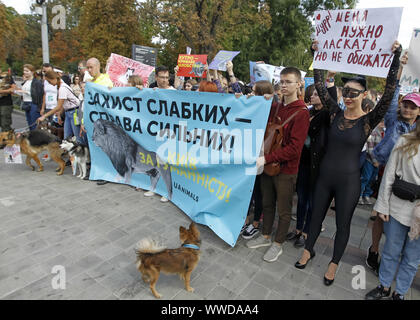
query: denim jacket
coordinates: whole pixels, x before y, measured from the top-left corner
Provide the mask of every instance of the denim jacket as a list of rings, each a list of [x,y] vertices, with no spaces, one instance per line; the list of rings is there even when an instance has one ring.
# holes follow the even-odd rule
[[[410,126],[408,123],[398,119],[397,111],[398,107],[399,94],[401,86],[397,80],[397,86],[390,106],[384,118],[386,131],[383,140],[374,148],[373,153],[374,158],[382,165],[386,165],[388,159],[395,144],[401,135],[411,132],[416,127],[416,123]]]

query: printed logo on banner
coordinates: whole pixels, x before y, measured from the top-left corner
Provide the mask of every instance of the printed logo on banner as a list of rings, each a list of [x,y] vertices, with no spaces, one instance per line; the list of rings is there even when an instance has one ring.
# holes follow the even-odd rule
[[[319,43],[317,52],[315,52],[313,63],[313,67],[318,69],[339,71],[385,78],[387,76],[393,57],[391,48],[394,41],[397,40],[403,8],[380,8],[376,9],[340,10],[315,11],[315,18],[316,29],[315,36]]]
[[[256,158],[260,155],[266,124],[272,103],[261,97],[246,98],[214,93],[151,89],[115,88],[111,90],[97,84],[87,83],[84,104],[84,122],[87,132],[91,155],[91,167],[90,180],[104,180],[127,184],[144,189],[153,191],[169,199],[196,222],[209,226],[216,234],[230,245],[234,246],[247,215],[249,203],[252,194],[256,171]]]
[[[419,83],[420,75],[420,29],[416,28],[413,32],[408,51],[408,63],[404,66],[400,81],[401,88],[400,93],[403,94],[407,94],[413,92],[419,92],[420,81]]]

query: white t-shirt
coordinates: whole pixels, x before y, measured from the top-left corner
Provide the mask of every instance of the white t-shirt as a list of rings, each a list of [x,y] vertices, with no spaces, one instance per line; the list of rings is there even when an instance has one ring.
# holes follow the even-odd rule
[[[27,80],[22,87],[22,89],[24,92],[22,93],[23,101],[26,102],[32,102],[31,91],[31,86],[32,80]]]
[[[44,80],[45,103],[45,106],[46,110],[50,110],[54,109],[57,105],[57,86],[54,86],[50,84],[47,80]]]
[[[62,99],[64,100],[63,107],[66,111],[80,106],[80,102],[79,100],[75,95],[72,90],[67,84],[62,81],[61,82],[58,94],[58,99]]]

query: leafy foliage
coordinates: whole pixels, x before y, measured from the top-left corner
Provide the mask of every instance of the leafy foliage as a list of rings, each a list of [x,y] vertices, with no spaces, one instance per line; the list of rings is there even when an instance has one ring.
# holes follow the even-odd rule
[[[48,0],[48,17],[50,22],[53,17],[52,8],[58,3],[66,8],[66,30],[53,30],[49,23],[50,57],[52,63],[68,71],[75,72],[79,60],[95,56],[104,64],[112,52],[131,57],[131,45],[135,44],[158,47],[158,63],[172,68],[176,66],[178,54],[185,53],[188,45],[194,54],[209,54],[209,62],[220,49],[242,51],[234,60],[236,75],[245,82],[249,82],[249,61],[264,61],[269,64],[287,66],[292,65],[307,71],[312,61],[312,57],[309,51],[313,20],[315,10],[353,8],[358,0]],[[6,8],[0,1],[0,20],[6,22],[0,33],[0,64],[5,62],[19,72],[24,62],[40,67],[42,61],[40,16],[33,14],[20,16],[11,8]],[[368,77],[369,87],[381,90],[383,86],[382,79]]]
[[[146,42],[141,31],[141,26],[137,8],[137,2],[134,0],[121,0],[117,1],[113,0],[76,0],[80,7],[80,20],[77,29],[83,53],[86,57],[97,57],[104,65],[111,53],[117,53],[124,56],[130,57],[132,44],[142,44]]]

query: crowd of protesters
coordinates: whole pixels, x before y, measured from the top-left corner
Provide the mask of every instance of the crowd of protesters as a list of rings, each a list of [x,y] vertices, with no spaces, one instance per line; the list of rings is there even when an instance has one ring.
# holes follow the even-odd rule
[[[336,271],[348,243],[352,218],[357,205],[373,205],[373,197],[377,198],[370,218],[374,221],[372,232],[372,244],[367,252],[366,263],[379,277],[380,285],[366,295],[366,299],[381,299],[391,297],[396,300],[403,299],[411,285],[420,264],[420,249],[419,230],[415,231],[420,203],[418,198],[411,202],[393,194],[393,184],[397,178],[420,188],[420,94],[415,92],[401,96],[399,82],[402,70],[408,59],[407,54],[400,58],[401,47],[397,41],[393,46],[394,59],[389,71],[383,94],[368,89],[364,76],[342,77],[344,87],[338,88],[335,84],[336,73],[328,70],[325,81],[323,71],[314,69],[315,83],[305,89],[299,69],[289,66],[282,70],[279,83],[274,85],[266,80],[247,85],[235,77],[232,61],[227,63],[226,78],[220,71],[207,69],[207,79],[186,79],[178,77],[176,67],[173,76],[166,66],[158,66],[155,71],[155,83],[144,83],[139,75],[128,78],[128,85],[139,89],[148,88],[224,93],[263,97],[273,100],[268,124],[280,119],[286,123],[280,148],[256,159],[259,174],[256,178],[248,215],[241,232],[248,248],[269,247],[262,258],[268,262],[275,262],[282,253],[284,241],[293,241],[296,248],[305,247],[294,267],[302,270],[315,256],[314,246],[322,229],[322,223],[333,200],[335,204],[336,231],[332,258],[324,275],[324,284],[328,286],[334,282]],[[17,89],[10,74],[0,73],[9,83],[9,88],[0,91],[0,125],[3,131],[11,130],[11,93],[22,96],[22,108],[25,112],[29,130],[34,130],[39,122],[45,121],[62,130],[64,139],[75,136],[79,144],[89,146],[82,119],[84,87],[87,81],[112,88],[113,84],[108,74],[103,72],[98,58],[79,62],[78,73],[70,78],[46,62],[39,73],[30,63],[23,66],[24,83]],[[296,227],[290,232],[295,191],[297,195]],[[267,165],[279,166],[279,173],[273,176],[263,172]],[[386,239],[383,251],[379,260],[379,243],[384,230]],[[275,236],[271,239],[277,210],[278,218]],[[396,287],[391,296],[391,284],[396,278]],[[312,53],[318,49],[316,40],[311,47]],[[147,191],[144,196],[154,196],[153,192]],[[169,200],[161,197],[162,203]],[[108,183],[101,180],[98,185]]]

